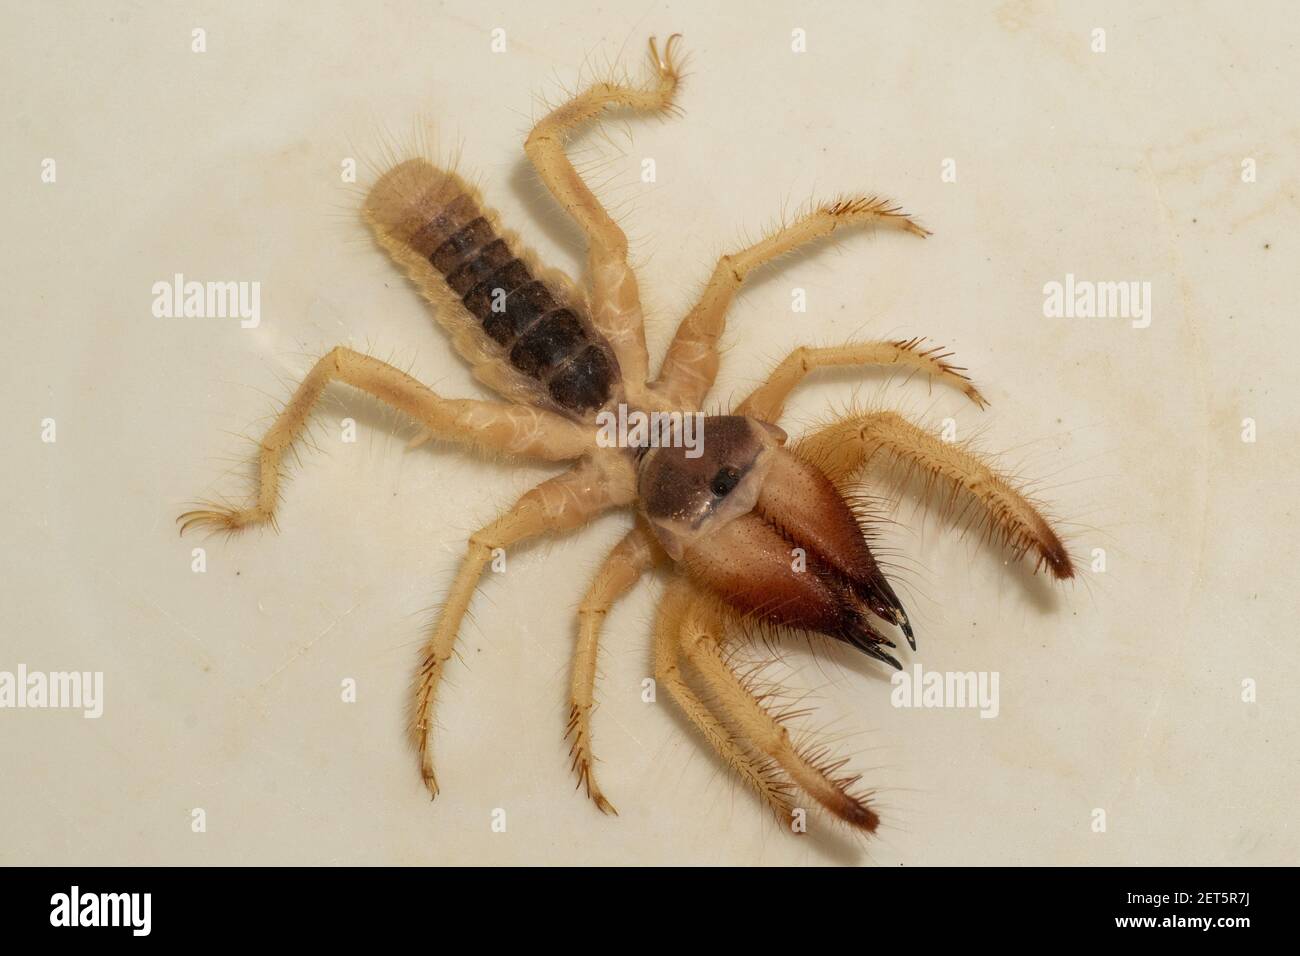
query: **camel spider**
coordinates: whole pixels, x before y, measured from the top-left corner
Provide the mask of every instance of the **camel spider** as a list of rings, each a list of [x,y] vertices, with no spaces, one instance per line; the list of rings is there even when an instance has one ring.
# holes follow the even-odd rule
[[[834,366],[897,366],[955,387],[981,408],[985,401],[961,369],[918,339],[796,349],[729,415],[705,416],[699,456],[678,447],[610,447],[598,440],[597,413],[616,407],[642,412],[698,412],[717,374],[725,313],[745,278],[768,262],[844,227],[880,223],[923,237],[929,234],[896,206],[879,198],[847,198],[821,205],[751,246],[721,257],[697,303],[681,321],[656,377],[651,379],[636,277],[628,263],[628,240],[565,156],[567,137],[612,107],[661,114],[671,110],[680,83],[673,36],[661,55],[651,38],[652,80],[644,88],[598,82],[548,114],[531,130],[524,147],[542,182],[583,231],[589,247],[585,288],[541,264],[462,178],[423,159],[406,160],[383,174],[367,195],[363,212],[379,243],[410,275],[478,379],[510,403],[443,398],[395,367],[340,346],[317,362],[260,443],[257,495],[244,509],[212,506],[180,515],[181,531],[202,527],[232,531],[274,521],[284,459],[328,383],[340,381],[389,403],[422,425],[426,435],[482,449],[574,465],[524,494],[508,511],[470,536],[467,552],[420,659],[413,725],[424,784],[438,794],[430,731],[438,686],[472,596],[495,549],[581,526],[611,508],[635,508],[638,523],[607,555],[578,610],[567,733],[578,781],[602,812],[614,812],[594,776],[590,721],[600,625],[614,603],[656,564],[673,569],[655,626],[654,669],[658,680],[721,757],[785,821],[791,821],[797,789],[852,826],[873,832],[879,819],[853,777],[837,775],[840,764],[797,747],[783,723],[730,666],[724,650],[728,636],[745,621],[828,635],[898,668],[884,627],[897,627],[915,649],[909,617],[874,559],[861,521],[843,490],[873,456],[882,455],[983,511],[990,530],[1019,556],[1030,553],[1059,580],[1074,576],[1062,543],[1029,499],[964,446],[946,443],[893,411],[851,414],[789,446],[778,422],[789,394],[814,370]],[[800,548],[807,565],[791,559]]]

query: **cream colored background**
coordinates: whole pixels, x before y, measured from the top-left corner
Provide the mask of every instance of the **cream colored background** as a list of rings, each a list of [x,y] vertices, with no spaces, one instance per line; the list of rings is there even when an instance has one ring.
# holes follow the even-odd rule
[[[3,88],[5,541],[0,567],[0,668],[104,670],[107,712],[96,722],[67,712],[0,711],[0,863],[1298,863],[1295,610],[1297,208],[1296,21],[1288,4],[693,4],[559,4],[7,4],[0,49]],[[682,30],[691,58],[681,120],[626,123],[582,152],[632,236],[658,350],[720,253],[809,197],[862,189],[899,199],[937,233],[926,243],[886,231],[788,262],[752,284],[733,311],[717,398],[725,402],[797,344],[924,333],[953,348],[993,402],[984,414],[923,383],[890,387],[880,374],[827,376],[799,393],[789,421],[795,433],[855,394],[976,431],[1051,502],[1080,557],[1104,547],[1108,570],[1055,590],[905,504],[892,531],[926,669],[999,671],[1002,715],[891,709],[887,677],[851,654],[790,653],[790,686],[816,691],[817,718],[880,786],[887,829],[865,847],[825,834],[800,841],[780,833],[664,700],[641,703],[656,586],[640,590],[609,618],[595,727],[600,777],[622,816],[603,819],[573,787],[561,734],[575,605],[597,560],[628,523],[613,516],[575,537],[519,552],[477,598],[439,711],[438,760],[444,796],[429,804],[403,733],[416,646],[472,529],[548,469],[483,463],[448,449],[402,452],[406,428],[346,391],[321,415],[317,444],[287,487],[279,535],[179,540],[172,519],[192,497],[241,491],[239,455],[316,355],[341,342],[396,359],[448,396],[479,394],[418,299],[355,221],[357,193],[339,182],[343,157],[381,158],[384,134],[402,142],[415,116],[431,118],[504,215],[552,262],[577,270],[576,237],[523,164],[521,141],[540,104],[615,57],[639,70],[646,36]],[[172,276],[262,282],[262,326],[242,331],[235,320],[152,318],[150,286]],[[1152,282],[1155,320],[1143,331],[1120,319],[1044,319],[1042,285],[1065,276]],[[344,415],[361,422],[356,445],[337,440]],[[191,548],[207,545],[208,573],[190,572]],[[807,289],[809,312],[790,313],[791,288]],[[42,158],[57,159],[58,184],[39,182]],[[57,419],[57,444],[39,442],[42,418]],[[507,30],[509,53],[489,51],[492,28]],[[1107,53],[1089,52],[1090,30],[1107,29]],[[189,52],[193,27],[207,29],[208,52]],[[638,181],[642,157],[657,161],[657,183]],[[1240,182],[1242,158],[1258,161],[1258,183]],[[358,703],[339,701],[345,677],[359,681]],[[1258,443],[1240,441],[1242,418],[1258,421]],[[1258,681],[1258,703],[1240,702],[1242,679]],[[808,52],[790,52],[791,29],[807,30]],[[939,181],[944,157],[957,159],[958,182]],[[207,833],[190,832],[193,807],[207,810]],[[506,834],[489,830],[496,807],[508,811]],[[1107,833],[1090,831],[1094,807],[1108,813]]]

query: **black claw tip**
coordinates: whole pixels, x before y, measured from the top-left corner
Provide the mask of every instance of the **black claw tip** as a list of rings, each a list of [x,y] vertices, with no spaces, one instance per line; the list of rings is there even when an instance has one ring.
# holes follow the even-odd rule
[[[864,652],[870,656],[890,665],[897,670],[902,670],[901,664],[891,655],[874,646],[863,648]]]
[[[891,655],[881,649],[884,645],[891,648],[896,647],[895,643],[882,635],[866,621],[859,621],[835,635],[864,653],[897,669],[902,670],[901,664]]]
[[[904,635],[907,640],[910,647],[914,652],[916,649],[916,643],[911,625],[907,619],[903,617],[899,624]]]

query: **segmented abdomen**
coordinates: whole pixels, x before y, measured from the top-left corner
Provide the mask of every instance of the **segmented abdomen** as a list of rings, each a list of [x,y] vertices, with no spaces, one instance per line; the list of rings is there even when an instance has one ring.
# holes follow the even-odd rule
[[[500,348],[501,358],[518,372],[538,382],[552,402],[573,413],[582,414],[606,405],[618,380],[617,363],[607,342],[596,332],[588,318],[556,288],[541,280],[496,229],[470,190],[458,178],[418,159],[403,164],[385,176],[367,199],[367,212],[382,238],[399,244],[428,263],[476,322],[482,333]],[[419,272],[406,256],[400,256],[419,282]]]

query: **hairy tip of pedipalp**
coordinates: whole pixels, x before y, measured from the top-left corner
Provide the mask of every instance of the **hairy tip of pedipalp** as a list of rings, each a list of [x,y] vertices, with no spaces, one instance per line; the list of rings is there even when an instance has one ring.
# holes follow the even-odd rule
[[[1049,571],[1056,580],[1072,580],[1075,576],[1075,570],[1072,560],[1062,544],[1058,540],[1042,551],[1042,559]]]
[[[864,801],[860,801],[846,796],[845,805],[838,815],[848,823],[868,833],[874,834],[879,826],[880,820],[878,814]]]

